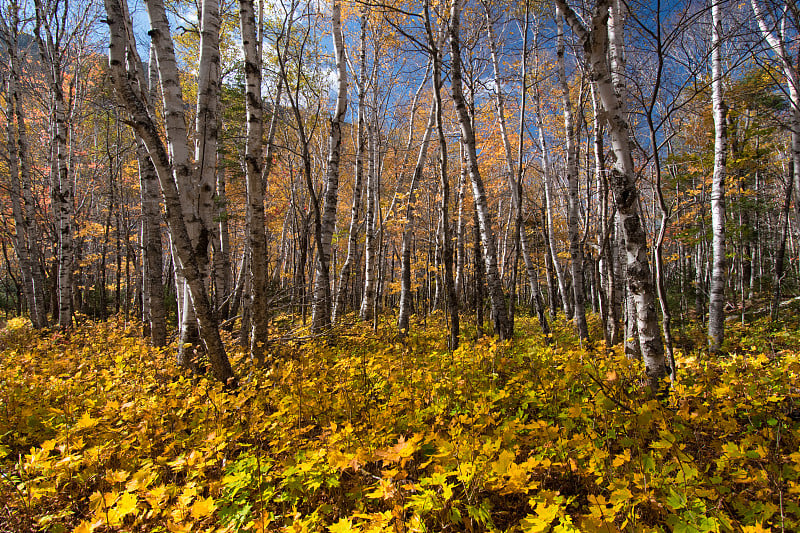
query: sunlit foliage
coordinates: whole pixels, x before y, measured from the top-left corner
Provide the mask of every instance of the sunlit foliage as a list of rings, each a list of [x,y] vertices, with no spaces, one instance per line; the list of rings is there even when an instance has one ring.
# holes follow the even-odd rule
[[[404,345],[393,340],[392,327],[340,329],[328,338],[306,343],[287,341],[271,344],[272,370],[247,372],[248,360],[237,361],[243,378],[239,390],[229,394],[213,382],[180,374],[170,360],[172,351],[156,351],[141,342],[137,326],[111,321],[84,326],[67,336],[35,334],[23,319],[12,319],[0,333],[0,491],[2,531],[332,531],[726,531],[797,530],[800,526],[800,457],[799,338],[790,318],[786,331],[767,331],[765,325],[732,330],[729,355],[713,360],[696,353],[681,354],[680,380],[665,401],[648,398],[640,383],[641,365],[601,346],[579,347],[568,324],[560,323],[548,348],[532,322],[523,317],[514,343],[482,338],[447,352],[436,315],[417,325]]]

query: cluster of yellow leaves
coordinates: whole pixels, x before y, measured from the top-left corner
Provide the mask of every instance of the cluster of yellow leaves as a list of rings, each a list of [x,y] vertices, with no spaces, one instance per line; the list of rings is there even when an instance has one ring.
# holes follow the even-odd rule
[[[591,352],[577,347],[567,325],[558,323],[553,345],[545,346],[533,325],[523,318],[514,344],[485,337],[448,353],[435,323],[402,343],[388,341],[390,333],[353,330],[326,343],[283,346],[274,353],[276,364],[268,371],[254,370],[232,394],[210,381],[182,376],[173,368],[170,353],[147,348],[132,328],[113,322],[94,324],[69,336],[39,337],[15,320],[0,334],[0,401],[0,456],[3,477],[0,494],[24,526],[56,532],[155,531],[315,531],[348,532],[469,530],[474,531],[654,531],[666,525],[674,531],[720,531],[799,527],[800,425],[795,419],[800,367],[796,352],[787,349],[774,361],[757,348],[758,332],[739,332],[749,345],[735,347],[738,355],[714,361],[683,356],[682,379],[666,402],[649,399],[640,388],[641,366],[598,345]]]

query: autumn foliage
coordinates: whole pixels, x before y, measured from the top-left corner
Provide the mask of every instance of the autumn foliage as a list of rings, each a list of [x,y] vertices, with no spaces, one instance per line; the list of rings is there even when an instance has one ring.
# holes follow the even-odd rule
[[[236,362],[242,376],[240,389],[230,394],[213,381],[184,375],[170,361],[173,351],[152,349],[141,341],[138,326],[112,321],[86,325],[67,336],[36,334],[23,319],[12,319],[0,334],[0,462],[0,531],[181,531],[524,531],[788,531],[800,529],[800,404],[798,400],[800,338],[793,318],[785,331],[769,332],[762,325],[738,330],[729,355],[711,359],[698,353],[682,354],[678,381],[665,401],[649,398],[641,383],[641,364],[600,346],[580,348],[568,324],[558,324],[553,344],[546,346],[532,321],[520,317],[517,338],[506,343],[483,337],[448,353],[438,324],[429,317],[404,344],[393,341],[391,327],[373,333],[360,325],[317,342],[271,344],[272,370],[252,369],[244,356]]]

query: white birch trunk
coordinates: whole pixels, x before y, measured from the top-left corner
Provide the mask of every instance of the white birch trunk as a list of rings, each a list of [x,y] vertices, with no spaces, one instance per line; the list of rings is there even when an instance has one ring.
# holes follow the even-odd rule
[[[145,143],[158,176],[165,204],[169,229],[179,262],[175,268],[182,270],[187,283],[200,330],[200,334],[210,360],[214,377],[229,387],[236,387],[236,381],[219,334],[218,325],[198,263],[198,259],[184,217],[181,190],[177,179],[179,172],[174,169],[168,152],[161,139],[160,133],[142,97],[144,82],[125,0],[106,0],[107,21],[110,29],[109,64],[118,96],[130,114],[132,126]]]
[[[332,305],[330,279],[331,242],[335,227],[338,198],[340,154],[341,150],[342,128],[347,108],[347,74],[341,18],[341,7],[338,1],[334,0],[332,8],[332,28],[337,78],[337,96],[335,109],[330,122],[329,147],[327,163],[324,207],[321,219],[321,240],[317,256],[312,317],[312,329],[317,331],[330,326]]]
[[[562,310],[567,318],[571,317],[570,299],[567,292],[563,269],[559,260],[554,225],[554,205],[552,187],[552,169],[549,157],[549,150],[544,133],[544,127],[541,109],[541,102],[538,84],[533,94],[536,113],[536,124],[538,132],[538,139],[541,156],[541,160],[545,198],[545,215],[547,228],[546,237],[548,250],[556,277],[558,291],[561,296]],[[551,300],[550,304],[552,313],[555,318],[557,302]]]
[[[432,106],[423,138],[421,142],[406,201],[405,220],[401,249],[401,289],[399,307],[398,325],[399,335],[408,335],[410,318],[412,309],[411,256],[411,248],[414,226],[414,215],[415,191],[427,161],[427,153],[436,119],[436,108]]]
[[[522,87],[521,86],[522,102],[520,113],[520,122],[518,160],[515,166],[506,120],[505,101],[502,89],[502,84],[495,36],[488,5],[484,4],[493,71],[496,105],[506,159],[507,180],[511,195],[514,208],[521,218],[523,214],[522,179],[522,152],[527,88],[526,76],[527,42],[527,17],[524,29],[525,33],[523,39],[523,55],[521,67]],[[541,303],[541,295],[539,294],[538,271],[532,257],[532,247],[529,236],[523,225],[519,225],[521,254],[525,265],[532,300],[537,310],[542,328],[545,332],[550,330],[543,313],[538,313]]]
[[[251,258],[249,262],[252,292],[252,329],[249,346],[251,356],[260,363],[263,362],[265,353],[264,347],[268,336],[267,279],[266,257],[267,253],[267,243],[264,222],[265,213],[264,204],[264,191],[262,183],[263,106],[261,90],[261,58],[258,51],[255,11],[252,0],[240,0],[240,23],[245,66],[246,86],[245,103],[247,115],[247,134],[245,154],[246,187],[247,193],[247,229]]]
[[[726,272],[725,250],[726,246],[725,223],[726,210],[725,201],[725,187],[727,160],[727,107],[723,98],[721,45],[722,41],[722,26],[719,0],[714,0],[712,4],[712,101],[715,133],[714,156],[714,165],[711,196],[712,234],[712,264],[711,281],[709,289],[709,315],[708,326],[709,348],[712,353],[720,350],[723,342],[725,320],[724,315]]]
[[[41,269],[40,231],[36,220],[35,205],[31,188],[31,172],[26,121],[20,92],[21,72],[17,51],[19,46],[18,34],[20,26],[19,7],[15,0],[10,7],[12,15],[11,25],[3,28],[8,44],[7,52],[9,72],[8,85],[8,117],[9,167],[11,182],[12,208],[16,231],[15,247],[23,276],[24,289],[33,328],[42,328],[48,325],[47,310],[44,281]]]
[[[356,259],[358,244],[358,230],[361,206],[363,183],[364,142],[366,79],[366,37],[367,19],[366,12],[362,11],[360,19],[359,75],[356,79],[358,94],[357,123],[356,130],[355,178],[351,208],[351,216],[348,234],[348,245],[346,258],[340,271],[337,293],[332,315],[332,321],[336,322],[343,313],[346,305],[349,281]]]
[[[55,159],[51,176],[51,197],[56,221],[58,245],[57,261],[58,267],[58,324],[63,329],[71,327],[73,310],[72,293],[73,265],[73,193],[69,170],[67,107],[64,92],[64,79],[62,67],[62,33],[54,34],[50,25],[51,17],[58,16],[49,5],[45,5],[42,0],[35,0],[36,18],[36,38],[49,90],[53,149]]]
[[[578,162],[578,149],[575,137],[575,128],[568,83],[566,77],[563,22],[560,10],[557,9],[558,40],[557,45],[557,71],[562,93],[561,97],[565,130],[565,147],[567,159],[566,164],[568,188],[567,224],[568,228],[571,263],[573,302],[573,316],[577,332],[580,339],[588,339],[588,327],[585,314],[583,260],[583,249],[578,224],[578,192],[579,187]]]
[[[454,0],[451,7],[449,28],[452,66],[451,72],[452,80],[452,95],[458,115],[462,136],[467,150],[470,178],[472,183],[473,195],[478,218],[486,268],[487,284],[491,301],[492,315],[496,334],[502,339],[510,338],[513,329],[508,318],[506,304],[498,269],[496,240],[492,226],[493,218],[490,212],[483,182],[478,164],[475,135],[463,94],[460,49],[460,18],[461,4],[460,0]]]
[[[628,288],[635,302],[639,345],[651,389],[657,391],[661,389],[661,382],[667,373],[667,368],[663,344],[660,334],[655,303],[655,289],[649,264],[646,237],[638,211],[638,191],[635,184],[635,171],[631,150],[629,125],[624,114],[624,103],[615,87],[608,67],[607,48],[609,36],[609,25],[613,25],[614,20],[609,18],[610,0],[599,0],[592,13],[591,28],[587,30],[572,9],[562,0],[556,0],[567,21],[583,43],[590,62],[592,77],[596,84],[611,138],[616,163],[610,174],[610,182],[626,241],[627,273]]]
[[[376,230],[378,214],[376,204],[377,200],[377,191],[376,136],[377,121],[374,106],[378,105],[375,93],[376,88],[373,86],[371,124],[367,126],[368,148],[368,162],[366,192],[365,247],[365,263],[364,292],[361,303],[359,314],[360,320],[372,320],[375,303],[377,281],[376,277],[377,271],[377,247]]]
[[[780,62],[787,85],[787,90],[791,107],[789,123],[791,132],[791,154],[793,166],[793,183],[795,211],[800,220],[800,67],[797,60],[793,61],[787,46],[788,37],[785,30],[786,18],[790,10],[788,1],[781,10],[783,14],[779,24],[775,25],[775,33],[771,30],[766,21],[765,16],[757,0],[751,0],[751,4],[762,35]]]

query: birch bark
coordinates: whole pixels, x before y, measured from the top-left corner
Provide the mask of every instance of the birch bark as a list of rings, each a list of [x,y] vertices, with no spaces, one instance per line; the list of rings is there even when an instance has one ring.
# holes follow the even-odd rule
[[[246,88],[245,101],[247,117],[247,135],[245,153],[245,165],[247,200],[247,227],[251,258],[249,263],[253,298],[251,303],[252,319],[252,329],[249,348],[251,356],[261,364],[264,359],[264,349],[268,334],[267,283],[267,267],[266,263],[267,243],[264,222],[265,213],[264,204],[264,191],[262,183],[263,104],[261,90],[261,60],[257,38],[255,11],[252,0],[240,0],[240,24],[245,65]]]
[[[359,62],[359,76],[355,78],[358,94],[355,166],[355,180],[353,188],[353,198],[351,208],[351,216],[348,235],[348,245],[346,258],[340,271],[336,300],[333,307],[332,321],[336,322],[344,311],[347,296],[350,277],[356,260],[358,245],[358,230],[361,207],[363,180],[365,110],[366,82],[366,35],[367,21],[366,12],[362,11],[360,18]]]
[[[651,389],[658,391],[667,371],[663,345],[659,330],[655,301],[655,291],[649,264],[646,237],[638,211],[638,192],[635,182],[635,172],[631,150],[629,125],[623,112],[624,104],[609,72],[607,52],[609,36],[614,19],[609,19],[610,0],[598,0],[592,13],[590,29],[586,28],[565,0],[555,0],[565,18],[582,42],[591,67],[592,79],[596,82],[605,120],[609,128],[615,160],[614,166],[610,173],[610,181],[618,214],[626,240],[627,274],[628,287],[635,303],[639,345]]]
[[[487,284],[491,301],[492,315],[496,334],[502,339],[511,338],[512,327],[508,319],[506,304],[498,269],[496,241],[492,226],[493,218],[490,212],[483,182],[478,165],[475,136],[463,93],[461,67],[460,22],[461,0],[454,0],[451,7],[449,29],[452,66],[451,72],[452,80],[452,95],[458,115],[463,140],[467,152],[470,178],[472,183],[473,195],[478,218],[486,268]]]
[[[36,22],[35,34],[49,90],[53,147],[55,159],[51,175],[51,198],[56,219],[58,239],[58,324],[63,329],[71,328],[72,323],[73,304],[72,297],[73,266],[73,187],[70,179],[68,137],[67,104],[64,92],[63,53],[61,38],[65,36],[63,31],[53,31],[51,21],[59,22],[59,2],[45,4],[43,0],[35,0]]]
[[[568,196],[567,219],[571,265],[573,297],[573,317],[578,335],[580,339],[588,339],[588,328],[585,311],[584,293],[583,250],[578,224],[578,192],[579,187],[578,162],[578,149],[570,95],[566,75],[563,22],[561,14],[557,7],[557,23],[558,29],[557,52],[557,71],[562,94],[561,98],[564,118],[566,162],[568,189]]]
[[[145,143],[158,176],[166,209],[168,226],[179,263],[176,268],[182,270],[196,314],[201,336],[211,364],[214,377],[229,387],[236,387],[236,380],[219,334],[218,323],[210,302],[195,250],[185,220],[178,178],[184,170],[175,168],[168,152],[161,139],[160,133],[143,97],[145,87],[126,3],[122,0],[105,0],[107,22],[110,28],[109,61],[110,69],[118,96],[129,112],[132,126]],[[162,77],[162,94],[164,91],[164,81]]]
[[[800,56],[793,61],[787,46],[790,42],[785,30],[786,18],[789,13],[793,13],[796,19],[800,17],[796,5],[792,11],[790,2],[785,2],[782,11],[782,18],[774,24],[774,32],[767,23],[765,15],[759,4],[758,0],[751,0],[751,4],[762,35],[779,60],[786,79],[788,94],[791,108],[790,121],[792,165],[793,170],[792,177],[793,183],[795,211],[800,217]]]
[[[335,109],[330,122],[329,147],[327,166],[324,207],[321,219],[321,241],[318,249],[312,318],[312,327],[314,331],[319,331],[331,324],[331,296],[330,275],[331,243],[335,225],[338,200],[340,154],[341,150],[342,128],[347,108],[347,74],[341,18],[341,7],[338,1],[334,0],[332,8],[332,28],[337,78],[337,96]]]
[[[442,261],[444,268],[444,284],[445,308],[450,318],[450,332],[448,346],[450,350],[458,349],[460,327],[458,309],[458,301],[453,278],[453,250],[450,227],[451,227],[449,212],[450,190],[448,171],[448,153],[443,121],[443,105],[441,93],[442,84],[441,67],[441,50],[433,33],[430,15],[429,3],[427,0],[424,7],[426,31],[429,45],[432,49],[433,81],[436,127],[439,146],[439,163],[441,195],[440,209],[442,233]]]
[[[19,45],[19,32],[21,25],[18,2],[12,1],[10,5],[11,24],[2,28],[4,35],[8,43],[7,51],[8,65],[7,110],[9,154],[9,171],[11,184],[12,210],[15,223],[15,246],[22,273],[25,294],[32,323],[35,329],[48,326],[47,308],[44,281],[41,268],[40,233],[36,218],[36,209],[31,188],[31,173],[26,120],[20,92],[21,72],[18,53]]]
[[[714,155],[714,165],[711,194],[712,236],[712,267],[710,288],[708,329],[709,347],[712,353],[720,351],[724,336],[725,319],[724,315],[726,270],[725,250],[726,246],[725,223],[726,210],[725,199],[725,186],[727,166],[727,107],[723,97],[722,76],[722,25],[720,7],[720,0],[714,0],[712,4],[712,81],[712,100],[715,136]]]
[[[521,68],[522,85],[521,90],[521,104],[519,122],[519,140],[516,165],[515,166],[507,125],[505,107],[505,99],[503,94],[496,40],[488,4],[484,3],[487,28],[494,78],[494,87],[496,106],[506,160],[507,179],[513,205],[518,217],[523,217],[522,166],[525,114],[527,98],[527,71],[528,6],[526,2],[525,21],[523,30],[523,46]],[[532,247],[529,236],[522,224],[518,224],[521,253],[525,266],[533,304],[536,309],[543,332],[548,333],[549,327],[541,305],[541,298],[538,281],[538,272],[532,257]]]

